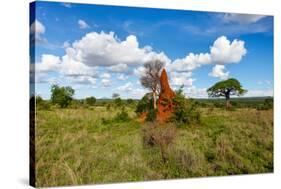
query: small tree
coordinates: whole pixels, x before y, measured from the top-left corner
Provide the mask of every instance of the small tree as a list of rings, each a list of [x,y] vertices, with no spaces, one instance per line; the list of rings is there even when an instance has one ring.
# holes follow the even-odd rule
[[[239,81],[233,78],[230,79],[218,82],[207,90],[209,97],[225,97],[226,101],[226,108],[229,109],[231,105],[230,102],[230,97],[231,95],[235,95],[239,96],[245,94],[247,91],[244,89],[242,87]]]
[[[120,97],[120,94],[116,93],[113,93],[112,95],[112,99],[115,99]]]
[[[179,127],[186,126],[189,124],[194,123],[199,123],[200,121],[200,114],[198,110],[197,109],[198,104],[195,100],[186,98],[183,92],[183,86],[182,86],[176,91],[176,95],[173,99],[174,109],[171,119],[171,120],[175,122]]]
[[[72,88],[68,86],[66,87],[60,87],[57,85],[52,85],[51,90],[51,101],[53,104],[57,104],[62,108],[66,108],[71,102],[73,98],[72,98],[75,92]]]
[[[155,61],[150,61],[144,64],[145,72],[145,73],[140,79],[141,84],[146,88],[150,89],[152,91],[153,97],[153,108],[156,109],[157,107],[156,103],[157,99],[157,96],[160,92],[160,72],[164,65],[164,64],[162,61],[158,60],[153,60]]]
[[[90,106],[93,106],[96,102],[96,98],[94,97],[87,97],[85,100],[86,104]]]

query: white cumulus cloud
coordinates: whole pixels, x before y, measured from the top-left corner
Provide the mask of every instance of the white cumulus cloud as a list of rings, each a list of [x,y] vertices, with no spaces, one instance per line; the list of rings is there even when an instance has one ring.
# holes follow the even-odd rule
[[[190,78],[192,74],[191,72],[186,72],[188,73],[182,72],[181,73],[175,72],[171,72],[171,77],[170,82],[171,80],[171,85],[175,86],[179,86],[184,85],[185,87],[189,87],[192,86],[194,81],[196,80],[192,78]]]
[[[224,36],[220,36],[222,37],[217,38],[214,43],[213,46],[210,47],[210,50],[211,54],[210,54],[212,62],[216,64],[239,63],[237,62],[240,62],[242,58],[246,53],[248,51],[245,49],[244,44],[246,42],[239,40],[235,39],[231,42]]]
[[[106,33],[102,32],[100,33],[92,32],[85,35],[82,39],[77,41],[72,44],[72,47],[66,48],[67,55],[71,58],[79,61],[89,66],[106,66],[106,67],[119,65],[126,64],[127,66],[131,66],[140,65],[147,61],[155,59],[159,59],[165,62],[169,61],[168,57],[162,52],[158,53],[152,51],[151,47],[147,46],[140,48],[136,36],[130,34],[123,42],[115,36],[114,32]],[[112,67],[113,70],[118,67]]]
[[[200,53],[198,54],[190,53],[184,58],[180,59],[180,58],[175,60],[170,64],[168,64],[168,70],[172,71],[183,72],[189,72],[204,65],[211,64],[222,64],[237,63],[241,61],[242,57],[246,54],[247,50],[244,46],[245,42],[240,40],[234,39],[232,42],[225,37],[226,36],[221,36],[215,40],[213,44],[210,48],[210,52],[208,53]]]
[[[210,75],[208,76],[217,77],[223,80],[227,79],[229,76],[229,72],[227,71],[225,71],[225,66],[223,65],[216,65],[212,68],[212,72],[208,74]]]

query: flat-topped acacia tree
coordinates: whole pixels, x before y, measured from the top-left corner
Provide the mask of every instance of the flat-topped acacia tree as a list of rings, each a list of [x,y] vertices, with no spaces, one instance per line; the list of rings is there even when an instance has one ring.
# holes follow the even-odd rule
[[[226,101],[226,109],[229,109],[231,105],[230,102],[230,96],[234,95],[239,96],[244,94],[248,91],[244,89],[243,89],[240,83],[237,79],[231,78],[226,80],[218,82],[211,87],[207,89],[207,90],[209,97],[225,97]]]

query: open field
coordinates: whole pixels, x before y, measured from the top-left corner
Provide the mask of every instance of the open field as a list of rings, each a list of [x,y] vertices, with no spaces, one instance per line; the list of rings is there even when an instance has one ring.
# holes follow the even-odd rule
[[[151,180],[209,176],[261,173],[273,172],[273,110],[258,110],[251,108],[238,108],[232,111],[216,108],[200,108],[201,116],[201,124],[191,125],[185,128],[178,128],[174,142],[167,148],[167,162],[162,161],[159,146],[148,146],[143,143],[143,128],[145,123],[139,123],[133,109],[127,107],[131,120],[125,122],[112,119],[121,110],[113,108],[109,110],[102,106],[94,106],[89,108],[65,109],[54,108],[50,110],[37,110],[36,115],[36,186],[43,186],[74,185],[79,184],[104,183]]]

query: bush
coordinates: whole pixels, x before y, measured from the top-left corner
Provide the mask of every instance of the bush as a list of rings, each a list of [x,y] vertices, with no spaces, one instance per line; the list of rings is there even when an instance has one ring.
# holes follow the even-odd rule
[[[151,93],[148,93],[144,95],[140,101],[138,101],[137,105],[136,110],[135,112],[139,115],[143,114],[141,113],[149,112],[152,108],[153,110],[153,101],[151,95]]]
[[[268,98],[266,99],[265,99],[263,104],[256,107],[257,110],[266,110],[273,109],[273,99],[272,98]]]
[[[157,113],[157,109],[151,109],[147,112],[145,121],[152,122],[156,119]]]
[[[143,141],[145,145],[153,146],[155,145],[159,147],[161,155],[163,162],[166,162],[167,158],[167,149],[173,142],[176,136],[176,127],[172,124],[158,124],[155,122],[151,123],[149,123],[144,126],[142,130],[143,132]]]
[[[172,121],[177,123],[178,126],[185,126],[188,124],[195,123],[199,123],[200,121],[200,114],[198,110],[197,112],[197,107],[198,105],[195,100],[191,99],[186,99],[184,95],[183,94],[182,88],[180,88],[177,92],[176,90],[176,95],[174,99],[173,98],[173,102],[175,106],[173,114],[171,118]]]
[[[146,113],[146,121],[150,121],[151,122],[155,120],[156,118],[157,113],[157,109],[154,109],[153,106],[153,101],[151,93],[147,93],[138,103],[136,109],[136,111],[134,111],[138,114],[136,115],[142,115],[140,114]]]
[[[115,120],[119,122],[125,122],[130,120],[130,119],[129,115],[125,109],[125,107],[122,107],[120,112],[117,113],[114,119]]]
[[[117,107],[123,106],[122,105],[123,103],[121,98],[119,97],[115,99],[114,98],[114,102],[116,106]]]
[[[36,109],[39,110],[50,110],[51,106],[49,102],[45,100],[43,100],[41,96],[36,96],[35,100],[36,98]]]
[[[96,105],[95,104],[96,102],[96,98],[94,97],[88,97],[85,99],[85,103],[90,106]]]
[[[54,104],[58,104],[61,108],[65,108],[69,106],[73,98],[72,98],[75,92],[71,87],[60,87],[57,85],[52,85],[51,90],[51,102]]]

